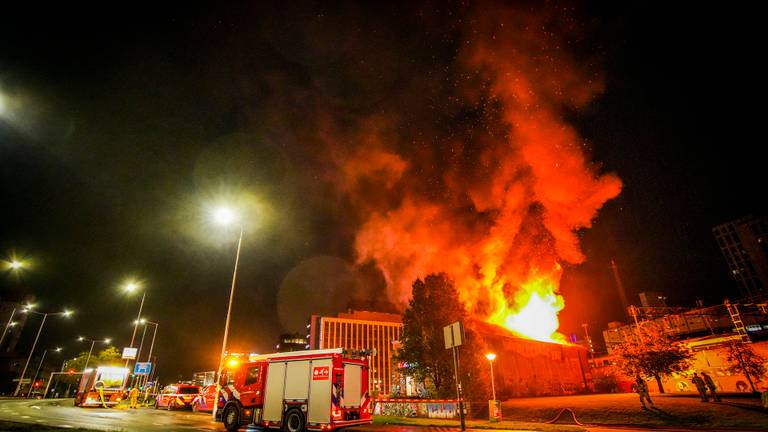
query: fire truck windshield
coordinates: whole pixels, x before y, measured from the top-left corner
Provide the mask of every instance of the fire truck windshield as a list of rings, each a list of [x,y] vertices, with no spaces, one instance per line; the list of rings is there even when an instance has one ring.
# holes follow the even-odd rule
[[[105,389],[118,389],[122,388],[126,375],[124,369],[120,368],[113,369],[109,368],[105,368],[99,371],[100,372],[96,378],[95,382],[102,382]]]
[[[180,387],[178,391],[178,394],[198,394],[199,392],[199,388],[195,387]]]

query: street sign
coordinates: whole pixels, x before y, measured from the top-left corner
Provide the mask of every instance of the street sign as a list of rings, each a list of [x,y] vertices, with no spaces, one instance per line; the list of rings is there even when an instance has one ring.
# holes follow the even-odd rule
[[[150,373],[151,369],[151,363],[149,362],[136,362],[134,370],[134,374],[141,375],[147,375]]]
[[[124,347],[123,350],[122,355],[122,359],[135,359],[138,349],[136,348],[128,347]]]
[[[462,322],[456,322],[444,327],[443,327],[445,347],[446,349],[450,349],[454,347],[462,346],[464,339],[464,328]]]

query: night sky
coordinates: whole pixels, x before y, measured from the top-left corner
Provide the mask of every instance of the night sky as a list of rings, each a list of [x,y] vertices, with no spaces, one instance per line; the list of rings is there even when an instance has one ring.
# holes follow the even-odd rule
[[[4,11],[0,20],[0,92],[15,103],[0,114],[0,254],[32,259],[34,266],[17,279],[7,272],[0,281],[3,296],[32,295],[44,311],[66,306],[78,311],[72,319],[51,321],[42,345],[65,345],[70,355],[78,351],[76,336],[111,337],[127,345],[139,303],[119,290],[122,281],[138,278],[147,290],[146,317],[160,322],[157,349],[162,379],[216,367],[238,234],[211,225],[204,211],[222,197],[247,203],[252,215],[246,223],[231,337],[231,348],[269,352],[281,332],[302,331],[310,312],[331,313],[353,306],[386,309],[383,278],[371,265],[354,269],[354,239],[365,207],[387,201],[372,187],[360,193],[367,205],[348,199],[335,180],[336,160],[359,146],[369,145],[362,133],[385,117],[396,151],[445,152],[457,134],[470,142],[489,116],[464,107],[463,80],[474,72],[457,67],[457,54],[472,28],[470,17],[501,7],[498,3],[348,4],[255,3],[160,9],[131,4],[121,10],[47,9]],[[756,13],[706,5],[557,3],[515,5],[525,11],[549,10],[572,28],[569,50],[603,78],[603,91],[586,106],[563,115],[577,129],[601,172],[613,172],[624,182],[621,194],[601,209],[593,227],[582,234],[586,263],[566,268],[561,289],[567,305],[560,318],[563,333],[579,332],[584,321],[597,329],[622,316],[608,261],[615,258],[632,302],[644,289],[665,292],[674,305],[689,306],[699,299],[712,303],[739,296],[709,229],[714,225],[749,214],[766,214],[765,159],[758,156],[764,121],[759,108],[765,99]],[[424,183],[425,192],[440,196],[440,183]],[[439,172],[439,165],[416,168]]]

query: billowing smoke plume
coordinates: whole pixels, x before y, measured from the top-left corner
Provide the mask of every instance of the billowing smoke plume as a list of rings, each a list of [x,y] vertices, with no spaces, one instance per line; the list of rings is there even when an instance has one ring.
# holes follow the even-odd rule
[[[590,227],[600,207],[621,192],[621,182],[615,175],[599,173],[599,167],[589,160],[584,142],[564,117],[585,107],[601,92],[602,84],[589,65],[568,51],[570,38],[579,36],[572,23],[558,19],[558,13],[545,14],[528,11],[489,9],[470,18],[462,28],[453,74],[459,100],[436,100],[431,103],[448,107],[445,123],[450,130],[433,139],[440,142],[429,144],[430,137],[413,137],[410,143],[390,131],[398,129],[391,119],[371,119],[359,137],[351,138],[357,149],[333,155],[341,167],[340,183],[363,218],[355,237],[356,260],[361,264],[374,262],[385,278],[391,302],[404,306],[414,279],[435,272],[445,272],[453,278],[470,313],[475,317],[507,327],[524,336],[542,340],[563,340],[557,332],[557,312],[565,305],[558,291],[563,265],[584,262],[577,231]],[[407,112],[397,122],[408,123]]]

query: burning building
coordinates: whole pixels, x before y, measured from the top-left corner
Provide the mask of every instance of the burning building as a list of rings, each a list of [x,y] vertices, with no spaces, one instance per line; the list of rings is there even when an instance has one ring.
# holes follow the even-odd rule
[[[483,323],[474,323],[474,329],[483,339],[489,350],[496,354],[494,370],[498,398],[571,394],[592,390],[592,382],[586,350],[583,346],[578,345],[551,343],[527,339],[514,336],[504,329],[496,326]]]

